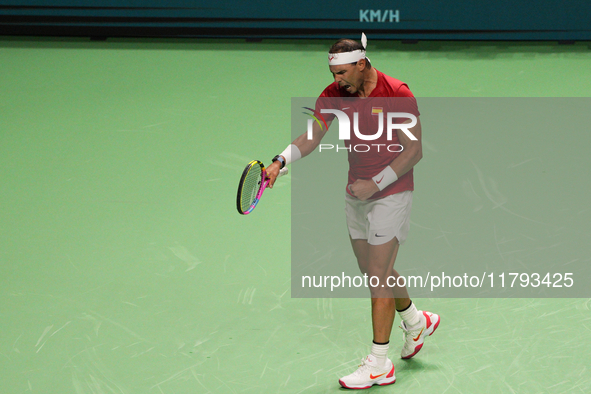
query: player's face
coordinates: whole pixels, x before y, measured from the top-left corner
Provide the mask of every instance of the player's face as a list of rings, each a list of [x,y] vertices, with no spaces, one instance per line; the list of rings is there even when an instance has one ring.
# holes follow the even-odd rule
[[[334,78],[336,83],[340,86],[340,88],[345,90],[351,94],[357,93],[363,81],[363,76],[360,70],[359,64],[346,64],[344,65],[338,65],[328,66]]]

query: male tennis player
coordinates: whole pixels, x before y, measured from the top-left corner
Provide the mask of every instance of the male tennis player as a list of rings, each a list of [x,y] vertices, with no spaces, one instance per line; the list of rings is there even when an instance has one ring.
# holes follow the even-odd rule
[[[387,141],[387,133],[383,132],[381,138],[368,144],[367,137],[360,138],[356,133],[351,133],[351,140],[345,141],[349,151],[349,176],[346,198],[346,217],[352,246],[361,271],[365,274],[379,278],[379,285],[370,287],[373,334],[373,341],[370,353],[355,372],[340,379],[341,386],[352,389],[362,389],[377,385],[393,384],[396,380],[392,361],[387,356],[390,336],[396,310],[400,315],[404,341],[401,355],[402,359],[409,359],[420,351],[426,337],[432,334],[439,325],[440,317],[434,313],[418,310],[408,296],[406,288],[383,286],[389,277],[398,278],[398,272],[393,268],[399,247],[406,239],[409,228],[413,184],[413,168],[422,157],[421,127],[416,100],[406,84],[375,69],[366,56],[367,39],[363,33],[361,43],[347,39],[338,40],[329,50],[329,68],[335,80],[324,90],[317,101],[316,112],[331,106],[348,114],[352,120],[354,111],[358,113],[359,131],[367,136],[373,134],[379,125],[379,117],[386,117],[386,111],[410,114],[415,117],[414,126],[412,116],[398,122],[408,124],[407,134],[401,126]],[[271,188],[280,169],[311,153],[319,144],[327,130],[314,123],[313,138],[309,140],[306,132],[297,138],[281,154],[276,156],[267,170]],[[325,112],[324,117],[329,124],[335,117]],[[342,104],[338,101],[343,98],[359,98]],[[378,102],[379,107],[373,106],[377,97],[389,97]],[[363,149],[355,149],[357,143],[365,143]],[[384,149],[397,144],[403,149]],[[365,146],[371,146],[370,151],[365,151]]]

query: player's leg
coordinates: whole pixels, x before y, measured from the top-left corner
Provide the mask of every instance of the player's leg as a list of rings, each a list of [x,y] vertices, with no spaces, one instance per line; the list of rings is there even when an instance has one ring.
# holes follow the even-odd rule
[[[421,350],[425,337],[432,334],[439,324],[439,317],[429,312],[418,311],[409,296],[406,286],[393,288],[393,292],[395,293],[396,309],[401,319],[400,327],[403,331],[403,347],[401,351],[401,358],[407,359],[412,357]],[[392,281],[392,283],[405,283],[397,280],[399,276],[398,272],[392,268],[392,278],[396,278],[396,282]]]
[[[383,275],[384,256],[389,256],[388,273],[389,287],[393,295],[386,295],[381,288],[372,290],[372,319],[374,323],[375,341],[381,340],[385,343],[389,337],[394,314],[391,310],[391,300],[380,299],[384,297],[394,297],[396,311],[401,315],[404,343],[400,357],[409,358],[415,355],[421,349],[425,337],[431,334],[439,325],[439,316],[430,313],[417,310],[416,306],[410,300],[406,286],[398,286],[398,284],[405,285],[406,280],[399,281],[399,272],[394,268],[400,243],[405,242],[410,226],[410,214],[412,203],[412,192],[408,191],[383,198],[371,203],[364,212],[367,219],[367,229],[365,233],[367,240],[352,240],[352,244],[361,271],[370,275]],[[380,279],[380,287],[384,279]]]
[[[410,299],[406,286],[397,286],[405,282],[398,280],[399,274],[394,268],[399,246],[398,240],[395,236],[393,239],[383,244],[373,245],[365,240],[351,240],[352,245],[361,271],[373,280],[368,281],[375,286],[370,286],[372,307],[373,346],[372,351],[376,357],[380,357],[375,350],[375,344],[387,345],[389,341],[396,311],[400,312],[403,328],[410,329],[411,333],[422,328],[426,323],[426,319],[421,318],[422,312],[418,311]],[[416,354],[420,348],[415,352],[415,346],[406,350],[403,349],[403,357],[412,354]],[[407,347],[414,344],[413,340],[408,345]],[[385,352],[382,357],[386,357]]]
[[[417,354],[422,348],[425,338],[433,333],[438,327],[440,320],[439,316],[430,312],[417,310],[416,306],[410,299],[406,286],[393,286],[392,291],[395,298],[396,310],[400,316],[401,320],[401,327],[403,331],[403,347],[401,351],[401,358],[408,359]],[[390,268],[390,284],[405,284],[405,282],[398,280],[399,274],[394,268],[396,254],[393,254]]]
[[[371,279],[370,283],[375,286],[370,286],[372,305],[372,324],[374,331],[374,337],[371,354],[364,359],[359,367],[354,373],[342,378],[338,381],[343,387],[356,389],[367,388],[373,385],[387,385],[395,382],[394,365],[387,355],[389,338],[393,323],[395,311],[395,302],[391,289],[386,286],[386,278],[390,270],[391,254],[396,253],[398,246],[394,240],[377,248],[368,244],[366,239],[350,239],[361,271]]]
[[[423,345],[425,338],[433,333],[439,324],[440,318],[438,315],[429,312],[417,310],[415,305],[410,299],[406,287],[398,287],[393,289],[396,299],[396,310],[401,318],[401,327],[403,331],[403,347],[401,351],[401,358],[408,359],[412,357],[420,351]],[[392,278],[398,278],[400,274],[394,269],[392,269]],[[395,283],[404,283],[398,281]]]
[[[396,238],[401,245],[406,239],[410,226],[410,213],[412,205],[412,191],[407,191],[385,197],[376,201],[368,215],[369,228],[367,241],[371,248],[378,247],[392,238]],[[410,300],[406,287],[393,286],[391,289],[396,300],[396,308],[402,320],[401,326],[403,330],[404,344],[401,354],[401,358],[409,358],[415,355],[421,349],[425,337],[433,333],[439,323],[439,316],[426,312],[419,311]],[[395,278],[399,276],[394,267],[397,255],[393,253],[390,260],[389,275]],[[396,284],[406,284],[403,282],[397,281]],[[369,264],[373,264],[376,260],[372,260]],[[391,279],[390,284],[395,284]]]
[[[405,282],[398,280],[399,274],[394,268],[399,246],[398,240],[395,236],[391,241],[374,246],[365,240],[351,240],[361,270],[371,278],[380,278],[370,282],[377,286],[370,287],[372,299],[372,321],[374,338],[372,348],[372,354],[378,357],[386,357],[390,336],[396,309],[402,320],[401,325],[404,343],[401,352],[401,357],[405,359],[411,358],[421,350],[426,337],[431,335],[438,327],[440,320],[439,316],[430,312],[417,310],[416,306],[410,300],[406,286],[396,286]]]
[[[440,321],[440,317],[434,313],[418,310],[409,297],[406,286],[393,286],[392,291],[395,298],[396,309],[401,319],[401,327],[403,331],[403,347],[401,351],[401,358],[408,359],[417,354],[422,348],[425,338],[433,333],[437,328]],[[404,284],[404,281],[398,281],[399,273],[394,268],[396,254],[393,254],[390,268],[390,284]],[[376,330],[374,326],[374,335]]]
[[[352,240],[352,245],[361,271],[369,277],[372,311],[373,339],[374,343],[388,343],[395,315],[396,305],[396,300],[393,293],[393,288],[387,284],[392,273],[393,265],[398,251],[399,245],[397,239],[394,238],[390,241],[380,245],[371,245],[365,240]]]

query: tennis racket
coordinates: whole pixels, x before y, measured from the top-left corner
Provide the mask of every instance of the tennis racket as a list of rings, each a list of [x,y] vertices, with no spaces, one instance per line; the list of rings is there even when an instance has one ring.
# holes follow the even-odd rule
[[[242,174],[239,185],[237,195],[237,209],[240,214],[248,214],[254,210],[270,180],[266,175],[266,170],[262,162],[254,160],[247,165]],[[286,168],[281,169],[278,175],[280,177],[288,173],[287,166]]]

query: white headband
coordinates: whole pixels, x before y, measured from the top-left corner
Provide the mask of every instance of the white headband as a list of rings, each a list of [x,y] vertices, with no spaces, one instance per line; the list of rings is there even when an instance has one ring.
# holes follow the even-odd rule
[[[364,49],[362,50],[357,50],[349,52],[337,53],[329,53],[328,57],[329,65],[338,65],[354,63],[366,58],[366,52],[365,50],[367,46],[367,39],[364,33],[362,33],[361,40],[362,45]]]

